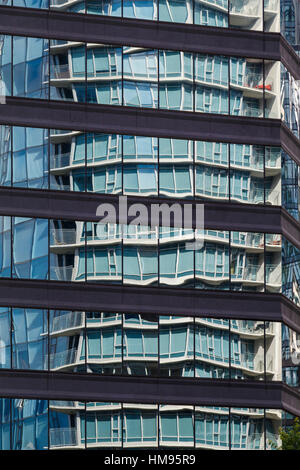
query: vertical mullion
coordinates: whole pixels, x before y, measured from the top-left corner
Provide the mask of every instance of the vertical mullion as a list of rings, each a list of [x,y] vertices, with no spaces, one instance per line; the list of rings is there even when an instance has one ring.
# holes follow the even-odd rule
[[[264,248],[263,259],[264,267],[263,265],[264,271],[264,292],[268,292],[267,291],[266,283],[267,285],[266,278],[266,235],[264,232],[263,236],[264,240],[263,246]]]
[[[51,340],[50,331],[50,311],[48,308],[47,313],[47,321],[48,325],[47,330],[48,331],[47,338],[47,371],[50,371],[50,338]]]
[[[195,379],[196,377],[196,339],[195,341],[196,335],[196,317],[194,317],[193,322],[193,364],[194,373],[193,375]]]
[[[263,70],[263,118],[266,118],[266,107],[265,90],[265,61],[264,59],[262,63],[263,67],[262,66]]]
[[[124,105],[124,46],[122,45],[120,46],[121,52],[121,103],[123,107]],[[123,15],[123,0],[122,1],[122,17]]]
[[[158,442],[157,449],[159,450],[161,448],[160,443],[160,433],[161,435],[160,428],[160,424],[161,420],[160,419],[161,410],[161,406],[160,402],[157,406],[157,436]]]
[[[51,447],[50,436],[50,400],[47,400],[47,423],[48,427],[47,431],[48,435],[48,451]]]
[[[232,289],[232,280],[231,271],[232,253],[231,247],[232,237],[232,231],[228,231],[229,235],[228,241],[229,240],[228,248],[229,266],[229,291],[233,290]]]
[[[196,288],[196,251],[197,247],[196,244],[197,242],[196,235],[198,228],[192,224],[193,234],[193,246],[194,244],[193,253],[193,267],[194,271],[193,276],[193,287]],[[195,152],[196,144],[195,140],[192,140],[193,161],[192,165],[193,177],[193,198],[192,196],[193,201],[196,201],[196,189],[195,191],[196,183],[196,178],[195,173],[196,173]],[[195,317],[194,319],[194,363],[195,361]],[[191,209],[196,212],[196,204],[193,204],[194,207]],[[194,365],[194,372],[195,370],[195,363]],[[195,376],[195,371],[194,373],[194,378]],[[196,214],[195,212],[195,216],[196,218]]]
[[[229,449],[230,451],[232,447],[231,430],[231,409],[229,406],[228,415],[228,439]]]
[[[84,402],[84,422],[85,436],[84,443],[85,451],[87,448],[87,403],[89,402],[85,401]]]
[[[49,127],[47,130],[48,139],[47,146],[47,173],[48,171],[47,177],[48,181],[47,188],[49,191],[50,187],[50,153],[51,149],[50,144],[50,137],[51,133]]]
[[[13,150],[14,146],[13,147],[14,137],[14,126],[10,126],[11,131],[10,144],[10,169],[11,177],[10,175],[11,181],[11,182],[10,186],[12,187],[14,186],[13,171],[13,160],[14,154]]]
[[[228,197],[229,203],[231,200],[231,145],[238,145],[236,144],[226,143],[227,147],[227,152],[228,158],[227,162],[228,166]]]
[[[124,407],[122,402],[121,404],[121,447],[123,450],[124,446]]]
[[[229,318],[228,322],[229,330],[229,379],[232,380],[232,372],[231,355],[231,321]]]
[[[124,371],[124,323],[125,325],[124,319],[125,315],[123,312],[121,315],[121,375],[126,375]]]
[[[266,203],[266,146],[263,146],[263,180],[264,198],[264,206]]]
[[[14,260],[13,252],[14,236],[13,236],[14,218],[13,216],[9,216],[10,224],[10,278],[13,278],[13,258]]]
[[[160,51],[161,53],[160,49],[157,49],[157,109],[160,109]]]
[[[196,429],[195,425],[196,415],[196,410],[195,412],[196,407],[197,406],[193,405],[193,413],[192,417],[193,427],[193,432],[194,450],[196,447]]]
[[[227,14],[228,28],[232,27],[231,26],[230,23],[230,0],[227,0]]]
[[[196,53],[192,53],[192,101],[192,108],[193,112],[196,112],[196,89],[195,76],[195,72],[196,68],[195,64],[197,56],[197,54]]]
[[[267,444],[266,433],[267,429],[266,424],[266,410],[264,407],[263,427],[264,444],[264,449],[262,450],[267,450]]]
[[[14,55],[13,57],[14,43],[14,36],[12,36],[12,35],[8,37],[10,37],[11,53],[11,63],[10,70],[11,68],[10,86],[11,90],[10,91],[10,96],[14,96],[14,79],[13,75],[14,75],[13,65],[13,61]]]
[[[157,322],[158,340],[158,356],[157,373],[158,377],[160,377],[160,315],[158,315],[157,318]]]
[[[88,349],[87,344],[88,340],[87,327],[87,312],[85,311],[83,312],[84,318],[84,329],[83,333],[85,348],[85,373],[89,372],[88,371],[87,365],[88,363]]]
[[[230,116],[231,112],[230,113],[231,107],[230,109],[231,101],[231,58],[229,55],[228,60],[228,116]]]
[[[192,0],[192,10],[193,8],[192,15],[192,24],[195,24],[195,0]]]
[[[264,350],[264,381],[267,382],[267,359],[266,342],[266,321],[264,321],[264,340],[263,344]]]
[[[50,258],[51,254],[50,249],[50,235],[51,237],[50,230],[50,225],[51,219],[46,219],[47,221],[47,226],[48,244],[48,258],[47,263],[48,265],[47,280],[51,280],[51,267]]]
[[[88,222],[83,222],[84,236],[84,267],[85,271],[84,276],[85,283],[89,282],[88,281],[88,271],[87,267],[88,253],[87,236],[87,232]],[[92,233],[94,228],[93,226],[94,222],[89,222],[91,223],[92,231]]]
[[[85,59],[85,72],[84,76],[85,78],[85,103],[87,103],[88,99],[88,92],[87,94],[88,84],[87,67],[87,59],[88,43],[84,43]]]
[[[13,337],[13,323],[12,310],[13,310],[10,306],[9,308],[9,315],[10,333],[10,368],[13,369]]]

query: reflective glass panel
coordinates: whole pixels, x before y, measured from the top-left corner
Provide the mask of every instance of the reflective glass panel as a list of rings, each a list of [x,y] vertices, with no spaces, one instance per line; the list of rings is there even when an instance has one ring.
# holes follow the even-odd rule
[[[38,219],[14,217],[12,222],[13,238],[12,276],[16,278],[41,279],[47,279],[48,275],[48,219]]]

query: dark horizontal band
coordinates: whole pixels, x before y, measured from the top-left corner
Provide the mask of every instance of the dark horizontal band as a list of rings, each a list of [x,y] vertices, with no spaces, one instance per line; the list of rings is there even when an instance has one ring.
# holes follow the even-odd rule
[[[219,291],[184,288],[127,286],[94,283],[66,282],[13,279],[1,279],[0,288],[0,306],[42,308],[47,309],[135,313],[150,314],[190,316],[247,320],[245,319],[283,322],[293,329],[300,332],[300,308],[280,294]]]
[[[0,6],[0,32],[8,34],[21,35],[97,43],[105,43],[113,45],[129,45],[134,46],[226,55],[263,58],[277,60],[283,59],[284,64],[296,78],[300,78],[300,63],[298,57],[286,40],[277,33],[268,33],[227,28],[220,28],[186,24],[131,19],[97,15],[85,15],[68,12],[60,12],[34,9]]]
[[[108,402],[141,403],[216,406],[247,407],[275,409],[283,409],[295,415],[299,414],[300,404],[300,395],[290,388],[279,382],[264,383],[259,381],[238,381],[180,378],[146,378],[132,376],[126,377],[58,373],[35,372],[14,370],[10,371],[0,370],[0,396],[8,398],[20,398]]]
[[[150,109],[96,104],[88,104],[20,98],[7,98],[6,104],[0,105],[0,124],[25,126],[84,131],[161,137],[247,144],[282,146],[300,166],[300,142],[280,120],[233,116],[179,111]]]
[[[196,228],[196,204],[204,204],[204,225],[206,229],[276,233],[281,233],[300,249],[300,224],[282,208],[277,206],[268,206],[222,202],[205,202],[200,200],[159,198],[152,197],[142,198],[144,197],[127,196],[128,207],[134,204],[143,204],[150,215],[151,206],[155,204],[182,205],[189,204],[193,207],[191,224],[186,223],[186,228]],[[115,208],[116,222],[120,222],[119,217],[119,195],[109,195],[72,192],[0,187],[0,215],[12,215],[22,217],[29,217],[79,221],[99,221],[100,217],[96,215],[97,207],[103,203],[109,203]],[[182,227],[182,221],[175,221],[169,225]],[[132,222],[134,217],[128,217],[128,222]],[[148,225],[147,220],[144,225]]]

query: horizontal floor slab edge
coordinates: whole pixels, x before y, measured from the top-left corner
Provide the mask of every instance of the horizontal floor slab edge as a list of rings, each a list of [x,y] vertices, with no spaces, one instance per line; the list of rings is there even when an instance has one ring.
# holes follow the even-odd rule
[[[272,33],[231,28],[225,28],[209,27],[198,25],[113,17],[97,15],[88,15],[48,10],[1,6],[0,25],[0,31],[10,34],[34,35],[38,37],[47,37],[55,39],[84,40],[91,42],[100,42],[105,41],[111,44],[126,44],[134,46],[155,47],[162,47],[170,49],[179,49],[189,51],[241,55],[252,57],[270,58],[276,60],[280,60],[280,52],[284,45],[281,46],[281,40],[286,41],[277,33]],[[292,50],[290,50],[291,63],[297,62]],[[287,56],[290,46],[286,45],[285,50]]]
[[[109,396],[110,401],[126,403],[162,403],[184,405],[229,406],[240,406],[268,408],[283,408],[286,402],[288,406],[300,410],[300,395],[295,394],[282,384],[278,382],[272,382],[264,383],[259,381],[255,382],[200,379],[175,379],[131,377],[94,376],[90,374],[72,374],[22,371],[14,370],[0,370],[0,396],[7,397],[71,400],[106,401]]]
[[[273,321],[284,321],[300,333],[300,308],[280,294],[256,293],[228,291],[191,289],[173,287],[152,287],[112,285],[96,283],[86,283],[9,279],[1,278],[0,283],[0,305],[4,307],[37,308],[65,310],[96,311],[138,313],[162,315],[171,315],[260,320]]]
[[[127,196],[127,203],[128,207],[134,204],[143,204],[147,210],[148,214],[151,214],[151,207],[155,204],[167,204],[171,207],[174,203],[183,206],[188,203],[192,208],[193,215],[190,224],[185,225],[196,228],[196,205],[204,205],[204,226],[209,229],[226,230],[236,230],[271,233],[281,233],[300,249],[300,224],[283,209],[278,206],[268,206],[209,201],[184,199],[132,196]],[[119,222],[119,195],[109,195],[32,189],[0,187],[0,215],[26,216],[65,220],[92,221],[98,222],[100,218],[96,215],[97,207],[103,203],[112,204],[115,209],[116,221]],[[172,225],[181,227],[182,221],[173,220]],[[127,220],[132,221],[134,216]]]

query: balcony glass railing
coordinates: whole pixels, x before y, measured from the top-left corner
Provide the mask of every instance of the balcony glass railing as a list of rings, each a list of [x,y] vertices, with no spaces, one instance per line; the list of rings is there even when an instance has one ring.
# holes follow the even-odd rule
[[[263,204],[264,202],[264,189],[262,188],[252,187],[250,191],[249,198],[249,202],[253,202],[255,204],[259,204],[259,203]]]
[[[65,65],[52,65],[51,70],[51,79],[67,79],[71,78],[71,69],[69,65],[67,64],[63,64]],[[84,76],[84,73],[81,73],[82,76]]]
[[[242,267],[238,267],[232,274],[232,279],[239,281],[259,281],[263,282],[263,279],[259,279],[258,276],[259,269],[261,268],[261,265],[249,265]]]
[[[232,321],[231,324],[231,329],[241,332],[245,333],[254,334],[264,333],[264,322],[237,321],[237,323],[235,326]]]
[[[60,245],[64,245],[75,244],[76,242],[77,234],[76,229],[54,229],[50,231],[50,244],[53,245],[59,246]],[[84,237],[83,240],[84,242]]]
[[[254,353],[248,352],[244,352],[246,353],[241,353],[233,354],[231,360],[232,364],[252,370],[254,370],[254,359],[257,359],[257,355]],[[263,371],[263,362],[261,361],[257,361],[258,366],[257,370],[259,371]],[[263,360],[263,355],[262,358]]]
[[[49,363],[50,369],[54,369],[69,365],[70,364],[74,364],[76,360],[76,355],[78,351],[77,347],[63,351],[50,354],[50,365]],[[48,356],[46,356],[46,364],[48,364]]]
[[[264,9],[266,10],[273,11],[277,12],[279,8],[280,1],[278,0],[264,0]]]
[[[250,73],[246,73],[245,76],[243,86],[253,88],[259,89],[263,89],[264,88],[263,83],[263,75],[262,73],[248,72]]]
[[[70,166],[70,152],[69,152],[67,153],[66,153],[55,155],[52,156],[52,169],[62,168],[68,166]]]
[[[74,428],[51,428],[50,431],[49,435],[50,439],[50,447],[59,447],[76,446],[77,444],[77,430]]]
[[[250,0],[232,0],[230,3],[230,12],[234,14],[238,14],[256,16],[260,16],[260,1],[254,0],[248,1]]]
[[[84,325],[84,316],[83,312],[71,312],[55,317],[53,317],[50,324],[50,331],[51,333],[69,329],[72,328],[79,327]]]
[[[225,9],[228,10],[228,0],[204,0],[204,2],[201,1],[203,0],[195,0],[195,3],[198,4],[204,3],[209,4],[213,6],[214,5]]]
[[[270,264],[266,266],[266,282],[270,284],[277,284],[275,285],[281,284],[281,270],[280,270],[278,265],[270,265]],[[276,272],[276,268],[278,268],[277,270]]]
[[[266,151],[265,156],[265,166],[269,168],[281,168],[281,156],[280,151],[276,152],[268,153],[270,152]]]
[[[50,277],[52,280],[67,281],[72,281],[73,279],[73,274],[75,270],[74,266],[65,266],[61,267],[50,267]]]
[[[265,200],[266,204],[279,205],[281,204],[281,192],[279,188],[278,190],[272,189],[265,189]]]

